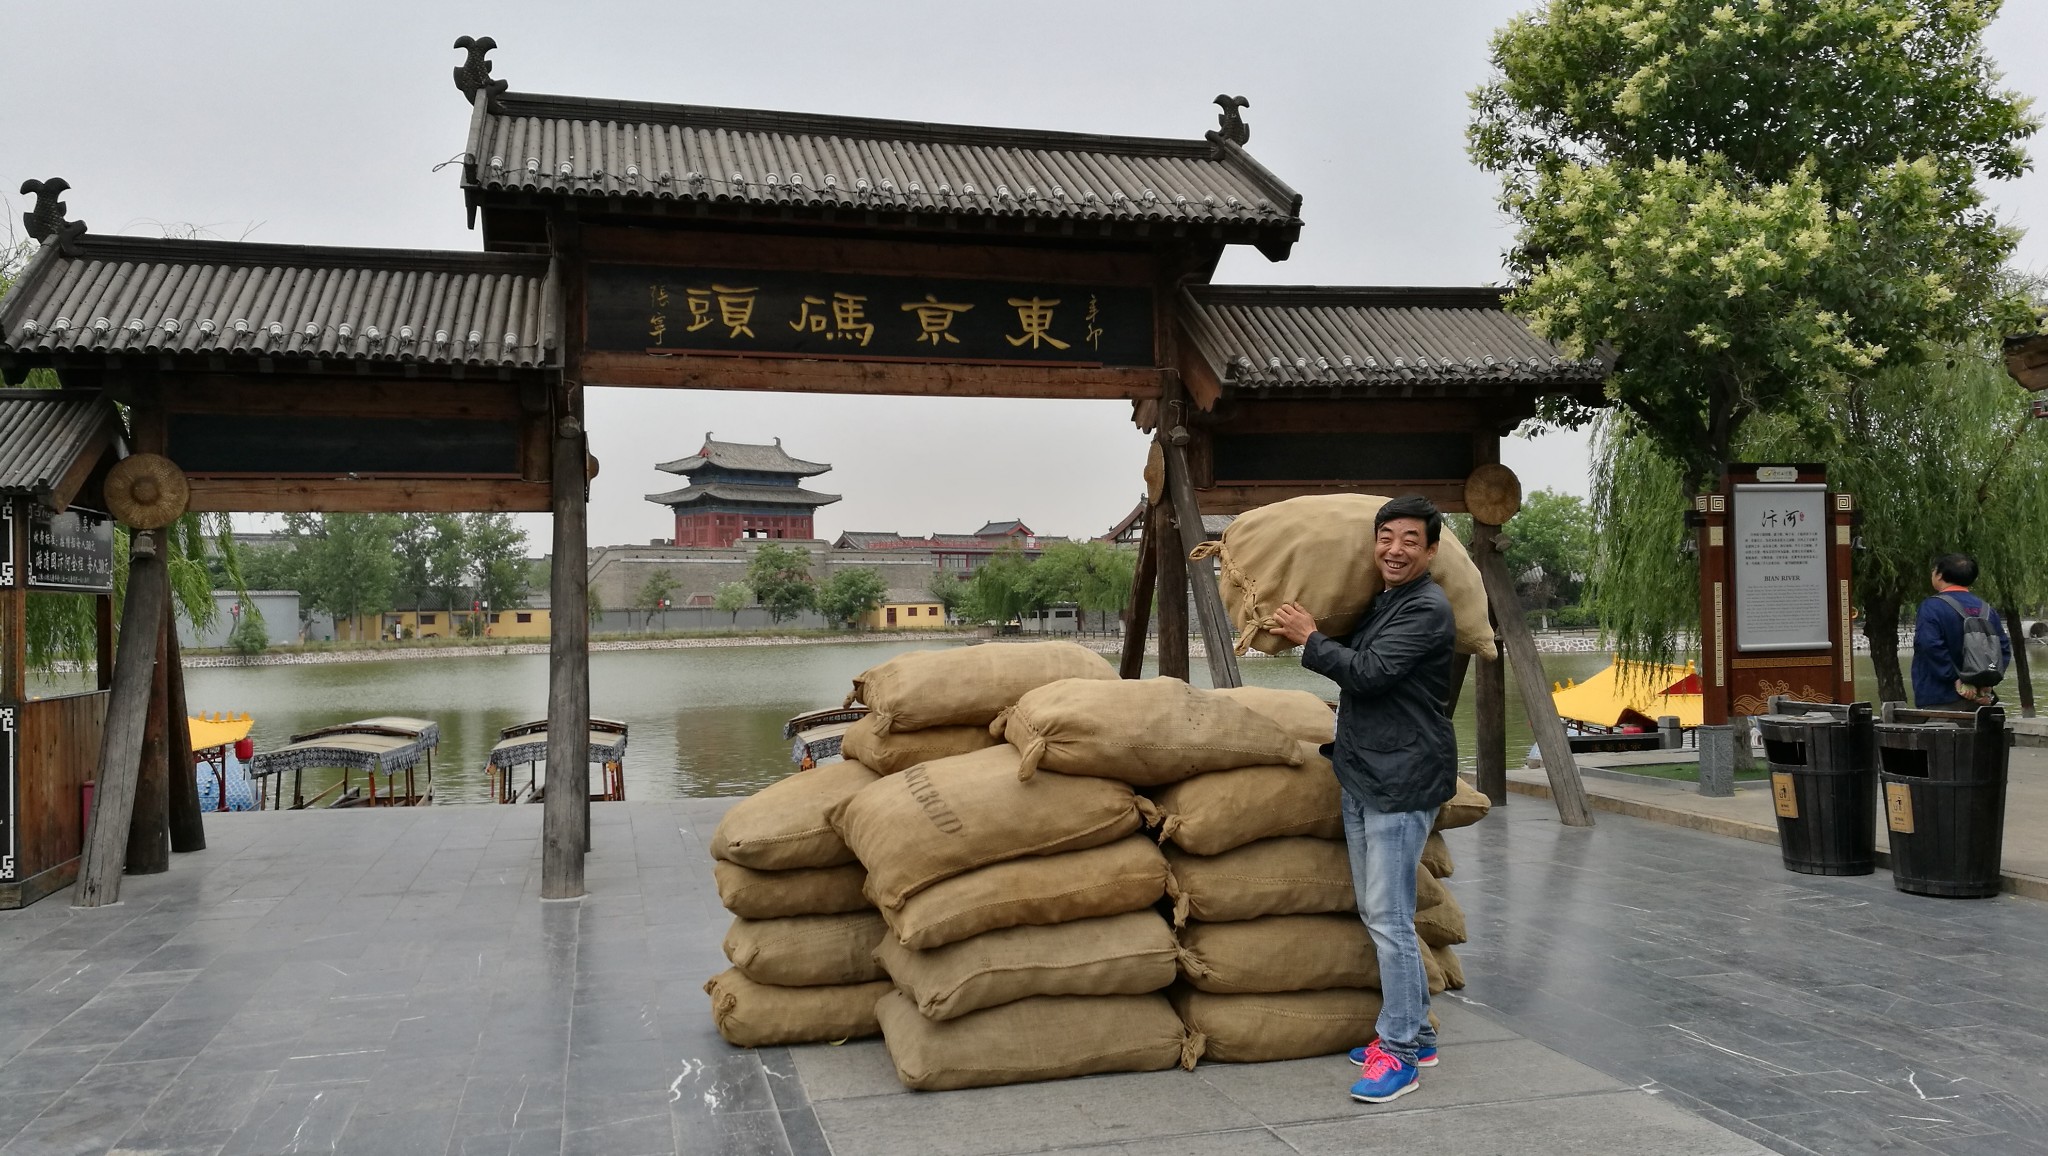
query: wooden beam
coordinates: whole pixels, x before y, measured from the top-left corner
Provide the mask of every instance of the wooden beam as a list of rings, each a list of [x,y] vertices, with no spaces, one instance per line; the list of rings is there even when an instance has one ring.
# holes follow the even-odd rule
[[[589,654],[588,649],[585,442],[581,423],[564,408],[553,450],[553,560],[551,585],[549,696],[546,793],[543,802],[543,899],[572,899],[584,894],[584,856],[588,846],[589,803],[587,777]]]
[[[589,262],[651,265],[794,269],[809,272],[848,272],[875,275],[951,276],[1149,285],[1162,258],[1149,247],[1110,251],[1058,247],[1043,240],[1026,246],[871,239],[745,232],[727,227],[712,230],[617,228],[584,224],[577,252]]]
[[[1123,647],[1120,655],[1119,674],[1124,679],[1141,678],[1157,576],[1156,559],[1149,540],[1141,543],[1124,625]]]
[[[685,389],[755,390],[800,393],[1059,399],[1132,400],[1158,396],[1162,371],[1148,367],[1134,368],[806,359],[802,358],[586,351],[580,359],[588,385]]]
[[[108,423],[92,439],[87,448],[74,459],[61,477],[52,484],[49,499],[50,507],[58,512],[66,511],[107,456],[112,447],[114,434],[110,427],[114,419],[109,418]]]
[[[169,831],[171,849],[175,854],[205,850],[206,842],[196,767],[190,739],[189,711],[180,645],[176,629],[175,612],[167,610],[162,665],[168,681],[167,746],[169,781]]]
[[[1187,577],[1193,589],[1196,612],[1205,645],[1205,655],[1213,686],[1220,688],[1243,686],[1235,652],[1235,635],[1220,595],[1213,562],[1206,560],[1187,563]],[[1177,543],[1184,559],[1207,539],[1188,473],[1185,446],[1174,443],[1170,429],[1164,439],[1168,490],[1178,534]]]
[[[1153,551],[1156,574],[1155,596],[1158,608],[1158,674],[1187,680],[1190,674],[1187,561],[1185,552],[1181,549],[1168,504],[1163,501],[1150,507],[1145,535],[1146,548]]]
[[[190,477],[191,509],[196,512],[254,512],[277,513],[316,512],[548,512],[550,485],[516,480],[495,480],[396,478],[270,479]]]
[[[1472,553],[1480,571],[1491,607],[1495,608],[1495,621],[1506,646],[1506,659],[1514,664],[1527,720],[1535,736],[1561,822],[1571,826],[1591,827],[1593,820],[1563,725],[1549,691],[1540,658],[1525,618],[1518,612],[1519,599],[1501,554],[1498,527],[1475,521]]]
[[[1463,496],[1464,480],[1444,480],[1379,479],[1332,484],[1286,484],[1226,485],[1196,490],[1197,500],[1202,512],[1239,514],[1294,497],[1340,493],[1358,493],[1394,496],[1417,494],[1428,498],[1444,513],[1466,513]]]
[[[166,638],[172,616],[167,568],[160,565],[143,577],[157,581],[163,588],[164,612],[158,615],[156,661],[152,664],[149,697],[124,869],[125,874],[158,874],[170,870],[169,812],[170,782],[168,730],[168,672]],[[148,532],[162,558],[166,547],[164,532],[160,530]]]
[[[1507,804],[1506,768],[1507,764],[1505,662],[1498,657],[1493,661],[1475,662],[1475,787],[1498,807]],[[1496,623],[1496,655],[1500,649]]]
[[[127,598],[122,609],[122,628],[97,771],[93,813],[86,834],[73,905],[83,907],[98,907],[118,902],[120,880],[125,864],[130,824],[133,814],[161,619],[165,609],[166,583],[157,575],[163,564],[147,534],[133,536]]]
[[[523,413],[520,399],[523,383],[514,381],[417,381],[356,378],[350,375],[288,378],[221,374],[183,374],[161,380],[157,394],[168,411],[178,413],[325,417],[338,419],[388,417],[464,420],[517,420]]]

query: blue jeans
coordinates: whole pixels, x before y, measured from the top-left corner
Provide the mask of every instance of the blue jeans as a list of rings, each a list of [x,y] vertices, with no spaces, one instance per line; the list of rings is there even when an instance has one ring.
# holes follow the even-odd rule
[[[1424,844],[1434,824],[1437,808],[1407,812],[1381,812],[1361,804],[1347,791],[1342,793],[1344,826],[1358,910],[1370,933],[1376,951],[1383,1005],[1376,1025],[1381,1049],[1413,1066],[1419,1049],[1437,1045],[1436,1029],[1429,1023],[1429,994],[1420,945],[1415,929],[1416,877]]]

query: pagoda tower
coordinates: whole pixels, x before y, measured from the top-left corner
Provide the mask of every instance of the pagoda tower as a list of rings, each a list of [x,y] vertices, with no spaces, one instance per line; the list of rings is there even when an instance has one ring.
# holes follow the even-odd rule
[[[769,445],[718,442],[707,432],[702,447],[691,456],[656,465],[659,470],[687,478],[685,488],[647,496],[648,501],[669,506],[675,518],[674,545],[681,547],[727,547],[746,539],[814,539],[813,517],[817,507],[839,501],[841,496],[804,489],[800,481],[831,470],[831,465],[795,459],[783,451],[778,437]]]

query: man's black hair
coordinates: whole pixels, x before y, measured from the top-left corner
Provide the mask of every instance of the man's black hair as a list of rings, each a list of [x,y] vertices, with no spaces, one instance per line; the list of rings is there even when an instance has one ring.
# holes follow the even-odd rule
[[[1419,495],[1408,495],[1390,500],[1376,512],[1374,524],[1376,532],[1391,520],[1407,518],[1419,519],[1425,523],[1427,544],[1434,545],[1439,542],[1443,524],[1442,515],[1430,500]],[[1974,576],[1974,563],[1971,570]]]
[[[1972,556],[1962,553],[1948,553],[1935,560],[1934,568],[1948,584],[1966,588],[1975,585],[1979,572],[1978,564]]]

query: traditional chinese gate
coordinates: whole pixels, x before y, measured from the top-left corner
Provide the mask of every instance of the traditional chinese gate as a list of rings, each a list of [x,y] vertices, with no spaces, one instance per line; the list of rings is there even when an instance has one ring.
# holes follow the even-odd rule
[[[570,738],[549,754],[542,895],[580,895],[589,821],[582,737],[589,709],[585,568],[586,459],[582,388],[592,386],[1127,400],[1156,438],[1159,473],[1148,555],[1158,590],[1187,589],[1186,548],[1200,539],[1199,509],[1235,510],[1307,490],[1426,491],[1451,511],[1465,508],[1465,476],[1497,460],[1497,440],[1545,392],[1582,392],[1598,382],[1599,366],[1567,364],[1499,310],[1497,297],[1410,297],[1241,300],[1207,282],[1227,244],[1247,244],[1280,261],[1300,234],[1300,197],[1249,156],[1237,98],[1219,98],[1221,125],[1198,140],[1139,139],[519,94],[491,76],[490,41],[470,39],[455,83],[472,102],[462,186],[488,254],[323,250],[91,237],[57,210],[33,225],[49,242],[0,312],[0,369],[47,365],[132,404],[138,448],[165,456],[189,477],[194,510],[549,510],[554,524],[549,731]],[[1238,681],[1212,573],[1193,581],[1214,681]],[[1187,674],[1186,602],[1160,598],[1162,672]],[[1588,822],[1567,755],[1547,759],[1566,821]],[[1502,733],[1498,664],[1483,663],[1481,714]],[[1512,613],[1502,624],[1511,644],[1527,631]]]

